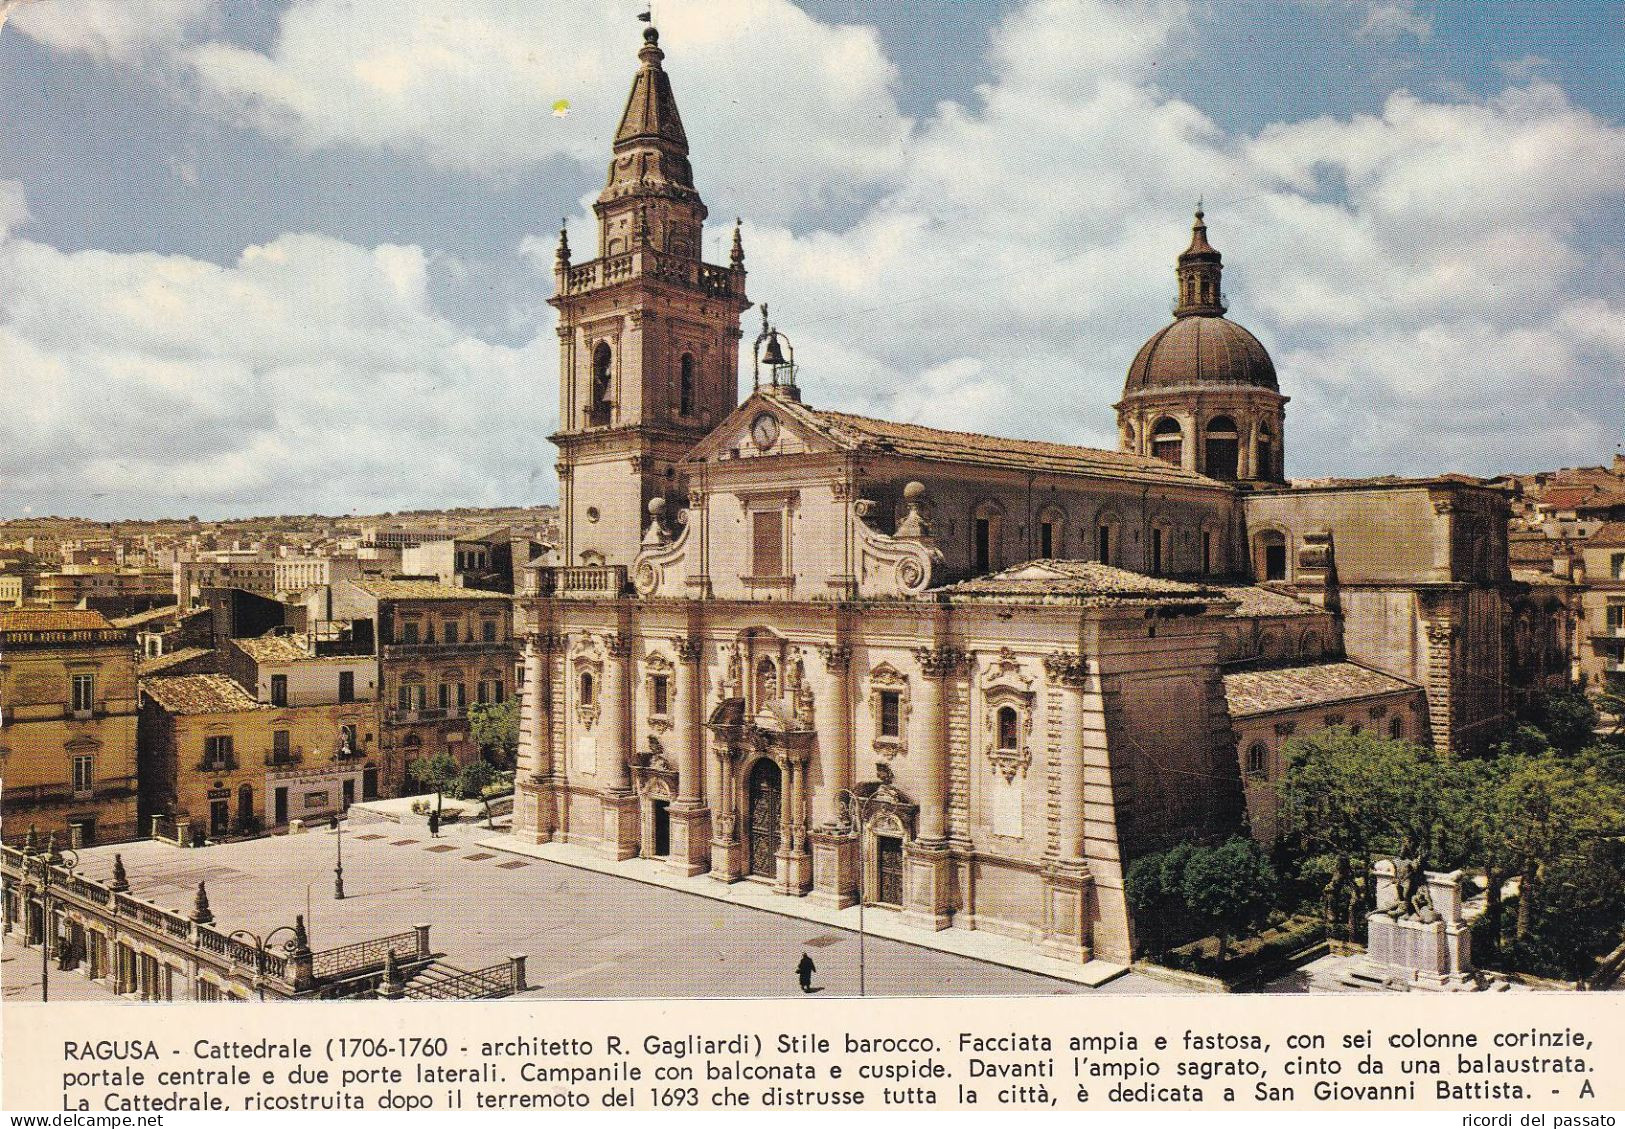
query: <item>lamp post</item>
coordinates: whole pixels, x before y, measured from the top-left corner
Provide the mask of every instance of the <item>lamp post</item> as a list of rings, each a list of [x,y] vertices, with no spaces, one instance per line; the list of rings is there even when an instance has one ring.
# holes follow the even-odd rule
[[[41,906],[41,947],[42,1003],[49,1001],[49,962],[54,934],[51,912],[50,889],[53,866],[63,866],[70,874],[78,868],[79,860],[77,853],[71,849],[64,851],[55,846],[55,833],[51,831],[48,835],[45,851],[36,858],[37,876]]]
[[[342,822],[339,816],[335,814],[332,818],[332,828],[336,835],[336,858],[334,886],[334,895],[336,900],[343,900],[345,896],[343,880],[342,853]]]
[[[841,789],[836,796],[836,802],[845,820],[853,829],[857,840],[858,868],[857,885],[859,948],[859,975],[860,997],[866,997],[866,980],[865,885],[866,880],[864,838],[866,799],[847,789]]]

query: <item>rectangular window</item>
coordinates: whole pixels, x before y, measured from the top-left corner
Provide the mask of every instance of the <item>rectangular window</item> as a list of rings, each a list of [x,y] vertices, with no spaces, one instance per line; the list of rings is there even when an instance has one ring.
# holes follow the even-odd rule
[[[91,674],[76,674],[71,677],[72,709],[74,713],[87,713],[93,711],[94,707],[95,687],[95,676]]]
[[[221,768],[229,767],[233,758],[233,737],[229,735],[208,736],[205,740],[205,764],[212,767]]]
[[[499,680],[493,682],[494,692],[494,700],[496,704],[502,704],[505,699],[505,691],[503,683]]]
[[[662,674],[658,674],[651,677],[651,712],[656,716],[669,714],[669,676]]]
[[[458,640],[458,625],[456,621],[447,621],[443,623],[442,634],[442,639],[445,644],[455,644]]]
[[[450,708],[451,696],[451,687],[449,683],[441,683],[438,687],[438,695],[437,700],[438,708],[444,710]]]
[[[882,690],[879,695],[880,713],[880,736],[886,738],[901,738],[901,692],[896,690]]]
[[[523,687],[525,684],[525,668],[523,663],[515,665],[514,671],[515,675],[515,683],[516,687]]]
[[[458,682],[455,686],[455,701],[456,707],[460,710],[466,708],[466,683]]]
[[[1625,553],[1614,553],[1611,557],[1610,570],[1613,579],[1625,579]]]
[[[403,624],[403,641],[405,645],[417,645],[419,642],[419,627],[417,623],[413,622],[408,622]]]
[[[1054,555],[1054,523],[1046,522],[1040,525],[1040,558],[1051,559]]]
[[[355,701],[355,673],[351,671],[342,671],[339,673],[338,698],[339,703],[347,703]]]
[[[479,680],[476,686],[476,703],[482,705],[490,703],[490,683],[486,680]]]
[[[1160,575],[1163,570],[1164,531],[1160,528],[1154,528],[1153,532],[1152,553],[1152,564],[1151,571],[1153,575]]]
[[[397,696],[397,708],[402,711],[407,711],[411,709],[411,690],[410,686],[403,684],[398,687]]]
[[[496,642],[498,635],[498,623],[494,620],[487,620],[482,622],[482,640],[485,642]]]
[[[1212,561],[1213,535],[1211,531],[1203,530],[1202,535],[1202,572],[1207,573],[1213,572]]]
[[[776,510],[752,512],[753,576],[760,578],[778,577],[783,575],[783,512]]]
[[[273,760],[278,763],[285,763],[291,759],[290,731],[286,730],[275,730],[273,734]]]
[[[286,707],[288,703],[288,680],[286,675],[273,675],[270,680],[270,705],[278,707]]]
[[[73,789],[75,793],[86,793],[93,790],[94,782],[94,757],[89,755],[82,755],[73,757]]]
[[[1625,630],[1625,604],[1610,604],[1606,609],[1606,616],[1607,630],[1611,633],[1618,633]]]
[[[1101,564],[1111,564],[1111,531],[1109,526],[1101,525],[1098,530],[1097,539],[1097,558]]]

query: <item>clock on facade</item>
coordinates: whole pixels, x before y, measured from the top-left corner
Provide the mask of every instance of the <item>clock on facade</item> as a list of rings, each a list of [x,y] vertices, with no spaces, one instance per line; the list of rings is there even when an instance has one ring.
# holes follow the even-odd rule
[[[770,449],[776,441],[779,433],[779,424],[775,416],[767,411],[755,416],[751,426],[751,433],[756,446],[762,450]]]

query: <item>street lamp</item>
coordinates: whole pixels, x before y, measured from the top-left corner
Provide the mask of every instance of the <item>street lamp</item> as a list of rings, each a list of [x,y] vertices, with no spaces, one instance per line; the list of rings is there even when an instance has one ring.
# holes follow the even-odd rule
[[[37,878],[40,895],[42,923],[41,938],[42,1003],[48,1002],[49,962],[54,934],[50,900],[50,889],[53,866],[63,866],[70,875],[79,866],[79,857],[74,850],[58,850],[55,841],[55,832],[50,832],[47,837],[45,851],[36,858]]]
[[[333,815],[331,822],[331,826],[336,835],[336,858],[334,886],[334,895],[336,900],[343,900],[345,896],[343,881],[342,852],[342,823],[338,815]]]
[[[844,819],[854,830],[857,839],[858,857],[857,896],[858,908],[860,998],[866,996],[865,895],[866,872],[865,867],[864,832],[868,799],[847,789],[841,789],[836,796],[837,805]]]

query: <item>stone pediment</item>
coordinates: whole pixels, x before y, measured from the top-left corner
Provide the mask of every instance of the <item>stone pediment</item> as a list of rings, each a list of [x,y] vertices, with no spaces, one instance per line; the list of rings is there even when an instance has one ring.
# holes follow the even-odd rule
[[[749,397],[690,451],[687,462],[727,463],[748,458],[787,454],[817,454],[836,453],[847,448],[833,438],[808,408],[783,397],[757,391]]]

